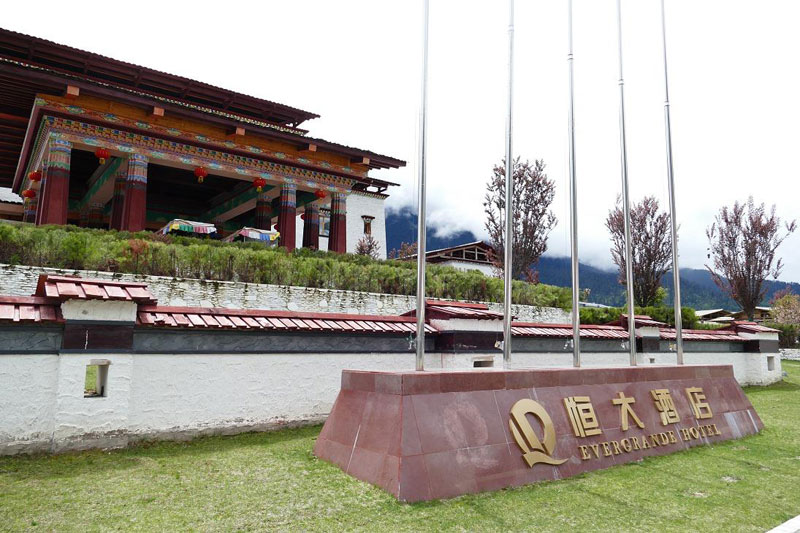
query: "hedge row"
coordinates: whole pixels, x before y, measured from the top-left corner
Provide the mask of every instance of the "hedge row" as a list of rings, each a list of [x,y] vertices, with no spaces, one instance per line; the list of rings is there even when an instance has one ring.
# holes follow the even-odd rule
[[[765,324],[767,326],[779,330],[779,344],[781,348],[797,348],[800,335],[800,326],[793,324],[787,324],[770,322]]]
[[[627,314],[627,308],[580,308],[580,318],[582,324],[596,324],[600,325],[617,321],[622,314]],[[635,315],[646,315],[657,321],[666,323],[670,326],[674,326],[675,323],[673,307],[635,307]],[[682,307],[682,324],[685,329],[696,329],[698,326],[698,321],[694,309],[687,307]]]
[[[2,222],[0,226],[0,262],[5,263],[58,268],[83,269],[213,280],[234,281],[410,295],[416,294],[416,264],[412,261],[377,261],[365,256],[299,249],[290,253],[283,249],[270,249],[259,243],[227,243],[205,239],[159,235],[147,232],[133,233],[81,228],[70,226],[35,226]],[[476,271],[463,272],[452,268],[430,265],[427,270],[426,293],[430,297],[501,302],[503,295],[502,279],[487,277]],[[513,302],[520,304],[570,308],[571,289],[516,281],[513,286]]]

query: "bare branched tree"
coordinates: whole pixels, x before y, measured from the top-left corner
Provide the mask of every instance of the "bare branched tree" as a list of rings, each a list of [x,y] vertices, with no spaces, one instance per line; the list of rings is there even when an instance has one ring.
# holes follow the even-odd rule
[[[370,234],[364,234],[356,244],[355,254],[368,256],[374,259],[379,259],[380,247],[379,242]]]
[[[634,289],[634,304],[641,307],[658,305],[663,298],[663,291],[660,291],[662,276],[671,269],[671,259],[670,216],[665,212],[660,211],[658,199],[646,196],[641,202],[631,207],[631,229]],[[616,208],[610,211],[605,225],[611,234],[612,246],[611,250],[613,262],[618,266],[618,279],[621,285],[626,285],[626,260],[624,230],[624,215],[619,197]]]
[[[782,297],[777,298],[771,303],[772,311],[772,315],[777,323],[781,324],[800,325],[800,296],[794,294],[790,291],[784,293]]]
[[[718,213],[713,224],[706,232],[709,242],[709,257],[713,266],[705,265],[715,283],[719,287],[741,306],[748,318],[752,320],[756,306],[763,300],[767,289],[763,282],[771,276],[777,279],[783,267],[782,259],[775,257],[777,249],[787,236],[796,230],[796,220],[785,225],[785,233],[781,232],[781,224],[774,205],[768,213],[763,203],[757,206],[751,195],[745,204],[736,202],[732,208],[725,206]]]
[[[555,195],[555,182],[546,176],[544,161],[535,159],[533,166],[529,161],[521,162],[518,157],[513,164],[514,187],[513,200],[513,248],[512,275],[516,280],[524,274],[533,279],[537,278],[535,274],[529,272],[547,249],[547,237],[557,221],[554,213],[549,210]],[[485,227],[489,235],[490,243],[496,252],[491,257],[496,269],[501,272],[503,268],[505,215],[505,160],[500,165],[496,165],[487,185],[484,206],[486,216]]]
[[[388,254],[388,259],[403,259],[411,257],[416,255],[417,251],[417,243],[415,242],[413,243],[401,242],[399,249],[392,249]]]

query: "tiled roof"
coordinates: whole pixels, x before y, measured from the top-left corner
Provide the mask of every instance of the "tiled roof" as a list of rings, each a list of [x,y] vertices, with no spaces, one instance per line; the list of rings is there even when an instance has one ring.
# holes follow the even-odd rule
[[[694,330],[684,329],[682,332],[682,339],[692,341],[716,341],[743,342],[748,339],[739,336],[733,331],[728,329],[712,330]],[[663,340],[676,340],[676,329],[661,328],[659,337]]]
[[[302,331],[325,332],[408,334],[416,332],[416,322],[412,317],[355,315],[282,311],[158,306],[139,306],[138,324],[151,326],[223,329],[256,329],[276,331]],[[426,332],[435,333],[436,329],[426,324]]]
[[[765,332],[776,333],[780,332],[778,330],[752,322],[734,321],[733,326],[737,332],[741,331],[747,333],[760,333]]]
[[[572,325],[549,324],[519,323],[514,322],[512,326],[512,335],[523,337],[556,338],[570,338],[572,334]],[[628,339],[628,331],[620,326],[610,325],[580,325],[580,332],[581,338],[609,339]],[[746,340],[730,330],[689,330],[683,329],[683,339],[691,341],[727,341],[742,342]],[[675,329],[660,328],[660,339],[665,340],[674,340],[676,336]]]
[[[156,299],[149,291],[146,283],[127,282],[41,274],[38,281],[35,296],[54,298],[62,301],[72,299],[94,299],[128,301],[134,301],[140,304],[156,304]]]
[[[534,323],[514,322],[512,325],[512,335],[523,337],[556,338],[568,338],[572,337],[572,326],[559,324],[544,324]],[[619,326],[603,325],[580,325],[580,337],[585,338],[608,339],[628,339],[628,331]]]
[[[482,320],[502,320],[504,314],[489,310],[488,306],[484,304],[442,300],[426,300],[426,318],[431,319],[448,319],[452,318]],[[412,309],[402,316],[416,316],[416,309]]]
[[[63,321],[58,300],[33,296],[29,297],[0,296],[0,323],[24,323],[61,322]]]
[[[82,81],[147,95],[152,97],[206,110],[204,106],[192,103],[204,98],[211,110],[218,114],[252,119],[263,117],[268,121],[286,124],[318,118],[317,114],[274,102],[214,86],[207,83],[155,70],[30,35],[2,29],[0,33],[2,55],[8,57],[23,58],[33,66],[46,68],[65,76],[74,73],[75,66],[84,68],[81,76],[74,76]],[[114,82],[109,81],[109,73],[114,73]],[[175,90],[184,95],[179,98],[175,96]],[[245,108],[240,112],[233,112],[230,108],[238,109]],[[228,108],[223,107],[226,99],[229,103]],[[73,67],[70,73],[69,65]]]
[[[638,327],[664,327],[667,325],[663,322],[657,321],[653,319],[647,315],[634,315],[635,325]],[[628,320],[628,314],[622,314],[619,321],[612,324],[614,324],[623,326],[627,328]]]

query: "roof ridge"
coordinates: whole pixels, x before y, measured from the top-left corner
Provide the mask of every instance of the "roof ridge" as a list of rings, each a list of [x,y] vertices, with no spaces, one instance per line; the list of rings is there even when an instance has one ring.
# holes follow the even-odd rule
[[[23,38],[33,41],[66,49],[73,52],[77,52],[90,55],[96,58],[111,61],[137,69],[141,69],[147,71],[179,79],[196,85],[226,92],[262,102],[270,105],[277,106],[295,112],[304,114],[308,116],[305,120],[321,117],[320,115],[311,112],[274,101],[221,87],[184,76],[163,71],[137,64],[73,46],[61,43],[48,39],[0,27],[0,34],[6,34]]]
[[[138,311],[149,313],[168,313],[191,314],[221,316],[225,315],[262,317],[287,318],[304,318],[326,320],[369,321],[378,321],[412,323],[417,321],[414,317],[395,315],[370,315],[297,311],[260,309],[235,309],[231,308],[176,306],[148,304],[150,305],[140,305]]]

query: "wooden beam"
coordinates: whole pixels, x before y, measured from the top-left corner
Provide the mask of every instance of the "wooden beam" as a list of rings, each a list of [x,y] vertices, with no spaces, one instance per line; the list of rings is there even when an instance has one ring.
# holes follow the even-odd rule
[[[355,157],[350,159],[351,163],[356,164],[370,165],[370,159],[367,157]]]
[[[152,115],[155,116],[163,117],[164,115],[164,108],[162,107],[154,106],[152,110]]]
[[[112,158],[103,165],[99,166],[87,180],[88,189],[85,195],[79,202],[79,206],[85,206],[93,203],[106,204],[110,201],[113,195],[116,175],[121,165],[123,164],[127,165],[127,161],[122,158]]]
[[[245,134],[245,130],[244,126],[240,126],[238,125],[234,127],[229,129],[227,133],[227,137],[229,138],[233,138],[239,136],[244,136]]]
[[[0,215],[22,215],[23,211],[23,203],[0,203]]]
[[[0,120],[5,120],[12,121],[20,123],[27,125],[29,119],[25,117],[18,116],[5,113],[0,113]]]
[[[214,206],[204,214],[204,218],[217,221],[225,222],[241,214],[249,211],[255,209],[258,194],[255,188],[249,187],[231,198]],[[267,185],[264,190],[269,190],[275,187],[272,185]]]
[[[80,88],[76,86],[72,85],[67,85],[67,87],[65,93],[65,97],[68,98],[73,99],[79,96],[80,94]]]
[[[317,145],[312,143],[302,144],[298,149],[299,151],[304,152],[316,152],[317,150]]]

